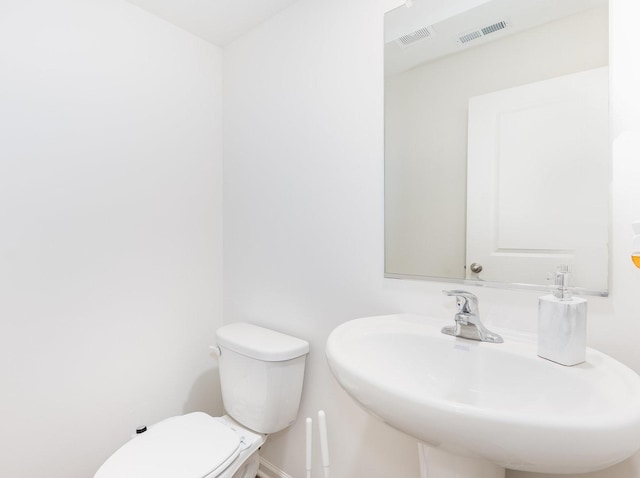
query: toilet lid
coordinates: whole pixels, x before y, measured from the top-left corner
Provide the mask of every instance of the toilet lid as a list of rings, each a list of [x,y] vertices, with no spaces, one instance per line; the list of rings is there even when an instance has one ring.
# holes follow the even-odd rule
[[[241,440],[239,435],[219,420],[201,412],[197,412],[167,419],[153,426],[147,431],[137,436],[124,445],[111,456],[96,473],[95,478],[203,478],[217,469],[224,470],[237,456],[241,449]]]

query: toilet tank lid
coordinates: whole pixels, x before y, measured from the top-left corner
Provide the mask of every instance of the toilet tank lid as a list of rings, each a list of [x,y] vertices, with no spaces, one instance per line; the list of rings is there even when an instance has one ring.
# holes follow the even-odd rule
[[[232,323],[219,328],[216,333],[217,342],[219,346],[232,350],[240,354],[256,359],[266,361],[283,361],[293,359],[309,353],[309,345],[306,341],[275,331],[247,323]]]

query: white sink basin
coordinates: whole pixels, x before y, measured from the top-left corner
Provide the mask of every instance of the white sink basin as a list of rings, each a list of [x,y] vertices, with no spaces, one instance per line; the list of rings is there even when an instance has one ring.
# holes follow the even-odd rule
[[[503,334],[505,342],[501,344],[475,342],[442,334],[439,328],[452,322],[411,315],[391,315],[352,320],[336,328],[328,338],[326,353],[330,367],[341,386],[368,411],[386,423],[434,447],[454,453],[488,460],[504,468],[547,473],[581,473],[605,468],[626,459],[640,449],[640,378],[634,371],[596,350],[587,349],[587,362],[573,367],[565,367],[537,357],[535,341]]]

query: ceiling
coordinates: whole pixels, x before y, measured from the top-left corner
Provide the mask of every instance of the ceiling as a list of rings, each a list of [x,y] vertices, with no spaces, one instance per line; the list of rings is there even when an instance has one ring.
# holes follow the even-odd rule
[[[226,45],[272,16],[294,3],[297,0],[127,0],[130,2],[160,17],[173,24],[198,36],[211,43],[221,46]]]

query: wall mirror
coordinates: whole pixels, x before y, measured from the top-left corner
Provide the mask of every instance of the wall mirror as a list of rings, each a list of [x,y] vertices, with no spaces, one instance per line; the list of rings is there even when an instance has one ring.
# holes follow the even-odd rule
[[[571,266],[573,285],[580,294],[608,295],[610,151],[608,101],[608,1],[602,0],[471,0],[446,3],[450,11],[435,11],[434,2],[414,0],[412,6],[401,6],[385,14],[385,277],[449,281],[501,287],[542,288],[550,286],[549,276],[561,263]]]

